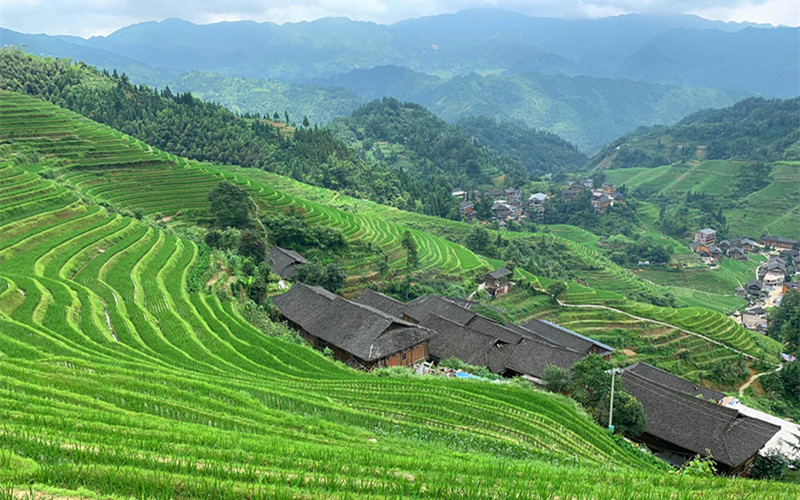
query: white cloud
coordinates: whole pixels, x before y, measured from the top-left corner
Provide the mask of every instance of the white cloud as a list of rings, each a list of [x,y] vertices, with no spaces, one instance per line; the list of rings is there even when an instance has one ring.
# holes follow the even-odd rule
[[[70,34],[85,36],[109,33],[121,27],[137,22],[177,17],[198,23],[248,19],[281,23],[315,19],[330,16],[345,16],[353,19],[389,23],[408,18],[445,13],[453,13],[464,9],[480,7],[496,7],[536,16],[578,18],[594,18],[625,13],[695,13],[704,17],[729,21],[747,21],[798,26],[800,22],[800,3],[796,0],[298,0],[290,2],[283,0],[198,0],[1,0],[0,5],[0,26],[29,33]]]

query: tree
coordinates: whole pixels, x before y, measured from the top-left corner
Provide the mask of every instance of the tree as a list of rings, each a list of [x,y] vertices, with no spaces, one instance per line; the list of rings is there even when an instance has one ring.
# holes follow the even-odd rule
[[[405,249],[407,254],[406,279],[409,279],[411,269],[415,268],[418,264],[418,251],[416,243],[409,231],[405,231],[401,243],[402,247]]]
[[[541,376],[541,378],[548,390],[554,392],[563,394],[567,393],[572,382],[570,373],[566,370],[558,366],[550,364],[546,366]]]
[[[252,258],[256,264],[264,261],[266,256],[267,246],[263,237],[254,231],[244,230],[241,235],[238,244],[238,253],[243,256]]]
[[[309,127],[310,125],[310,123],[307,116],[304,115],[303,121],[302,123],[304,127]]]
[[[546,286],[546,292],[552,297],[555,302],[567,291],[567,284],[563,282],[559,281],[555,281]]]
[[[475,252],[481,254],[485,254],[491,243],[491,237],[488,231],[481,227],[476,227],[475,226],[466,240],[466,246]]]
[[[250,225],[250,215],[254,205],[247,192],[226,181],[222,181],[210,192],[208,197],[211,213],[215,216],[217,223],[220,227],[230,227],[244,228]]]
[[[614,430],[623,434],[629,437],[637,437],[646,429],[647,425],[646,419],[643,408],[640,402],[624,390],[621,386],[616,386],[614,395],[613,422]],[[602,399],[596,408],[595,415],[595,420],[601,425],[606,425],[608,421],[608,414],[610,403],[610,392],[606,397]]]
[[[294,274],[293,279],[311,286],[320,286],[336,294],[345,283],[346,276],[336,263],[329,263],[323,266],[319,261],[311,261],[306,264],[297,267]]]

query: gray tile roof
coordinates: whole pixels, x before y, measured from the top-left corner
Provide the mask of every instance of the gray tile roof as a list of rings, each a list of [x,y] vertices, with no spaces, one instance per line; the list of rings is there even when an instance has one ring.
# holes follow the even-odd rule
[[[407,316],[417,321],[422,321],[429,314],[434,314],[452,321],[459,324],[464,325],[474,318],[477,314],[442,297],[434,295],[420,297],[408,303],[405,312]]]
[[[298,282],[290,291],[272,299],[281,314],[310,334],[366,362],[375,361],[405,349],[413,347],[427,340],[432,332],[425,328],[399,319],[372,307],[352,302],[332,294],[318,287],[311,287]]]
[[[513,275],[512,271],[505,267],[500,268],[500,269],[487,273],[487,277],[494,279],[499,279]]]
[[[540,378],[545,368],[549,365],[554,365],[570,371],[572,366],[587,355],[562,347],[546,343],[536,339],[526,338],[519,344],[506,346],[504,357],[504,367],[518,373]]]
[[[429,355],[438,360],[456,358],[471,365],[484,366],[488,365],[488,354],[495,346],[499,340],[433,314],[429,314],[420,324],[434,331],[428,345]]]
[[[369,306],[384,312],[398,318],[402,318],[404,311],[406,308],[406,304],[400,301],[381,293],[371,289],[367,289],[362,292],[362,294],[354,300],[354,302]]]
[[[272,261],[271,271],[285,279],[291,278],[297,265],[307,264],[307,259],[295,251],[286,249],[276,246],[274,246],[269,253],[269,257]]]
[[[601,350],[607,352],[614,352],[614,348],[570,330],[547,321],[539,320],[534,318],[521,325],[521,326],[537,335],[564,347],[583,353],[588,353],[594,345]]]
[[[638,375],[665,386],[669,388],[695,397],[699,395],[706,399],[714,402],[718,402],[724,398],[725,394],[685,379],[646,363],[638,362],[624,369],[630,371]]]
[[[624,388],[642,404],[647,422],[646,433],[673,445],[703,456],[710,454],[716,462],[732,468],[741,466],[757,453],[779,431],[779,427],[763,421],[740,415],[738,411],[672,389],[642,376],[633,371],[625,371],[622,376]]]

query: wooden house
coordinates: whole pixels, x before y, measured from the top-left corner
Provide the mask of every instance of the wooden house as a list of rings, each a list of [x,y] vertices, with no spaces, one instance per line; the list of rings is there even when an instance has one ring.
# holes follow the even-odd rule
[[[345,299],[320,288],[297,283],[287,292],[272,299],[282,318],[316,348],[321,350],[327,348],[332,350],[335,358],[357,368],[370,370],[377,367],[404,366],[428,359],[428,341],[432,333],[428,329],[396,317],[374,308]]]
[[[608,182],[604,183],[603,183],[601,187],[601,191],[605,193],[610,195],[614,195],[617,191],[617,186],[612,183],[606,183]]]
[[[459,205],[459,211],[463,217],[469,220],[473,219],[476,215],[474,208],[474,203],[467,201],[462,201]]]
[[[502,268],[488,273],[485,275],[484,284],[485,288],[493,298],[497,298],[508,292],[510,288],[510,278],[514,273],[506,267],[502,267]]]
[[[278,275],[284,279],[291,279],[297,266],[305,264],[309,261],[295,251],[275,246],[269,251],[269,257],[272,261],[271,272]]]
[[[592,199],[591,203],[595,211],[599,213],[605,213],[609,207],[613,205],[613,200],[612,196],[602,192],[594,193]]]
[[[741,247],[732,247],[728,249],[727,254],[728,257],[734,260],[748,260],[748,257]]]
[[[761,241],[762,245],[768,246],[780,249],[791,250],[798,246],[798,241],[792,239],[781,237],[772,236],[766,235],[767,236],[762,236]]]
[[[600,354],[605,360],[609,360],[614,348],[551,322],[533,318],[520,326],[536,335],[567,348],[577,351],[586,355],[591,354]]]
[[[758,453],[779,430],[779,426],[740,414],[736,409],[729,408],[707,400],[706,390],[688,381],[677,385],[672,377],[660,377],[647,371],[635,369],[624,369],[622,378],[625,389],[642,404],[647,423],[646,431],[636,439],[645,444],[658,456],[678,466],[697,455],[711,457],[721,474],[736,475],[746,471]],[[708,399],[716,399],[716,394]]]

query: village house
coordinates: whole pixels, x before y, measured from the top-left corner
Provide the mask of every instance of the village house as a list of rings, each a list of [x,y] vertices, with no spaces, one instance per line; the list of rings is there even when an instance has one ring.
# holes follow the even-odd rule
[[[697,241],[694,241],[690,243],[689,247],[693,252],[697,253],[704,252],[710,255],[710,250],[709,246]]]
[[[565,201],[569,201],[573,199],[581,193],[583,189],[573,186],[565,190],[561,191],[561,198]]]
[[[607,208],[613,205],[613,198],[607,194],[601,192],[593,193],[593,197],[591,202],[595,212],[604,213],[609,209]]]
[[[695,233],[694,240],[705,245],[709,248],[715,244],[716,240],[716,233],[713,229],[705,228]]]
[[[785,280],[785,273],[778,270],[773,270],[766,273],[763,279],[764,285],[768,287],[775,287],[782,286]]]
[[[766,275],[770,273],[783,275],[785,278],[789,273],[789,266],[783,257],[775,256],[770,256],[767,262],[763,264],[758,268],[757,273],[759,279],[765,280]]]
[[[720,261],[724,255],[722,250],[717,246],[713,246],[709,249],[710,257],[714,263],[716,263]]]
[[[344,299],[321,288],[298,283],[287,292],[272,299],[280,313],[280,317],[316,348],[322,350],[329,347],[335,358],[355,368],[370,370],[379,367],[410,365],[428,359],[428,340],[433,333],[428,329],[393,316],[374,308]]]
[[[791,250],[798,246],[798,241],[792,239],[772,236],[767,235],[761,237],[761,244],[767,246],[780,249]]]
[[[748,260],[748,257],[741,247],[732,247],[728,249],[727,256],[734,260]]]
[[[493,298],[497,298],[508,292],[510,288],[510,278],[513,274],[513,272],[505,267],[500,268],[500,269],[490,272],[485,275],[484,284],[485,288],[491,296]]]
[[[496,220],[500,221],[504,221],[508,219],[513,213],[513,209],[503,200],[498,200],[493,203],[492,207],[492,211],[494,212]]]
[[[787,293],[791,291],[800,291],[800,281],[794,281],[790,282],[784,282],[783,284],[782,293]]]
[[[547,196],[545,193],[538,192],[540,193],[531,194],[527,201],[528,212],[540,219],[544,213]]]
[[[462,201],[459,205],[459,211],[463,217],[464,217],[468,220],[472,220],[476,215],[474,208],[474,203],[467,201]]]
[[[614,203],[625,203],[626,200],[625,195],[619,192],[615,192],[612,197]]]
[[[291,279],[297,266],[305,264],[309,261],[295,251],[286,249],[276,246],[269,251],[269,259],[272,261],[271,272],[278,275],[283,279]]]
[[[727,240],[728,239],[720,241],[717,245],[718,247],[726,251],[730,249],[733,246],[740,246],[735,241]]]
[[[762,332],[766,331],[767,327],[767,311],[761,307],[754,307],[741,312],[742,321],[742,325],[746,328],[753,331]]]
[[[610,195],[614,195],[617,191],[617,186],[611,183],[603,183],[601,187],[601,191],[605,193]]]
[[[497,188],[493,188],[493,189],[487,192],[486,195],[490,197],[495,199],[499,199],[503,197],[503,192]]]
[[[459,189],[458,189],[451,191],[451,196],[462,200],[466,200],[467,198],[467,192]]]
[[[757,243],[753,240],[745,237],[746,238],[742,238],[740,244],[743,250],[747,252],[755,252]]]
[[[625,389],[642,404],[647,423],[646,431],[636,439],[647,445],[657,456],[678,466],[698,455],[711,457],[721,474],[736,475],[746,471],[759,452],[779,430],[779,426],[741,414],[735,409],[720,406],[715,400],[724,395],[663,372],[657,373],[651,368],[642,369],[643,362],[623,370],[622,378]]]
[[[522,198],[522,193],[519,189],[513,188],[508,188],[504,190],[505,199],[512,203],[520,203]]]
[[[759,280],[752,280],[747,283],[746,290],[748,294],[757,297],[761,295],[763,287],[764,286],[763,281]]]

